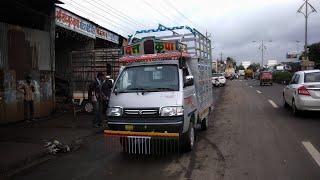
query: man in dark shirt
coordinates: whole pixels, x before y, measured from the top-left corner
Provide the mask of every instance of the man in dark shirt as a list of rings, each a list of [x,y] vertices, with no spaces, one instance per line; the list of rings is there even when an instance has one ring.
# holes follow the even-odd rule
[[[107,98],[105,94],[103,93],[103,89],[105,78],[104,74],[100,72],[97,75],[97,76],[90,86],[89,91],[89,97],[94,107],[94,114],[93,125],[94,127],[98,127],[101,126],[102,121],[102,117],[103,107]]]

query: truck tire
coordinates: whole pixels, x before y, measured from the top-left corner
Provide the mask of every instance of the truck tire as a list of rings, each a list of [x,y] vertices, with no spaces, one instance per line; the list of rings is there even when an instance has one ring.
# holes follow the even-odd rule
[[[209,115],[208,117],[202,120],[201,123],[201,129],[202,131],[206,131],[208,129],[209,125],[209,120],[208,122]]]
[[[193,150],[195,145],[195,128],[193,122],[190,122],[189,128],[187,132],[184,134],[183,135],[181,144],[181,148],[183,152],[189,152]]]

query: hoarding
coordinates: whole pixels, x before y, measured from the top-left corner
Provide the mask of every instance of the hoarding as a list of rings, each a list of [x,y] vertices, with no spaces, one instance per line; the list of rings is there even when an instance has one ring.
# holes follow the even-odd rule
[[[296,51],[291,51],[293,52],[289,52],[286,54],[286,58],[289,59],[297,59],[298,58],[298,54],[300,54]]]

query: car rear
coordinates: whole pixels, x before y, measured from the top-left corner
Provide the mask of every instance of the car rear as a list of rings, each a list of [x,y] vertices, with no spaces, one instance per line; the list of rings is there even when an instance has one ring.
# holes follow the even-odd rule
[[[220,84],[225,85],[226,83],[226,78],[222,75],[224,74],[221,74],[218,79],[219,79]]]
[[[297,90],[297,98],[296,102],[297,108],[301,110],[316,111],[320,111],[320,71],[313,71],[309,72],[304,73],[304,82]]]

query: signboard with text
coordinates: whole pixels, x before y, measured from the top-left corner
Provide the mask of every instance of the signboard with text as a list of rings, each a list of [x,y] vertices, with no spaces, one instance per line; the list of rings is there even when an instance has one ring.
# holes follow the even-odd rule
[[[289,59],[297,59],[299,54],[297,51],[292,51],[290,52],[289,52],[286,54],[286,58]]]
[[[96,37],[113,42],[117,44],[119,44],[119,36],[115,34],[105,30],[99,27],[97,27],[93,24],[61,8],[56,7],[56,15],[55,19],[56,25],[81,34],[95,39]]]
[[[116,35],[110,32],[98,27],[96,27],[96,37],[106,40],[107,40],[111,42],[115,42],[113,43],[119,44],[119,36]]]
[[[169,52],[170,51],[177,51],[178,49],[178,45],[176,41],[166,41],[158,40],[154,38],[147,38],[131,45],[125,46],[123,49],[123,54],[128,56],[135,55],[152,54]]]

